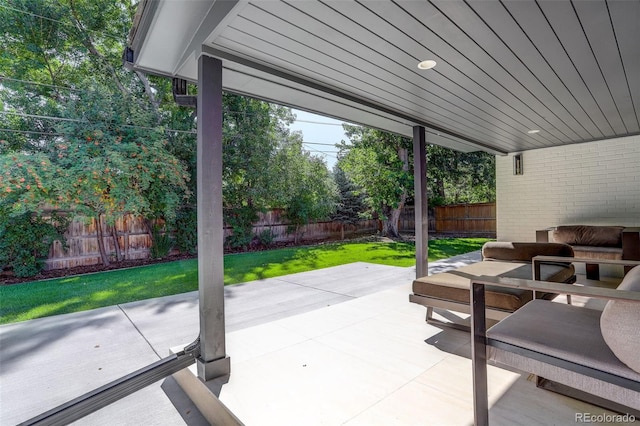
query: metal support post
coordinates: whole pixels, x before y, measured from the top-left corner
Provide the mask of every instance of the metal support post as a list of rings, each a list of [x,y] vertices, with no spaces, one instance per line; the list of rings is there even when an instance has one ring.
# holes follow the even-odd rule
[[[428,275],[428,201],[427,196],[426,161],[426,143],[425,128],[422,126],[413,126],[413,133],[414,172],[415,228],[416,266],[416,277],[419,278]]]
[[[222,62],[218,59],[203,55],[198,58],[198,92],[197,107],[198,115],[197,138],[197,218],[198,240],[198,271],[201,355],[197,362],[199,378],[205,381],[230,374],[230,361],[226,356],[225,335],[223,249],[224,243],[222,197],[222,94]]]
[[[474,426],[485,426],[489,425],[488,414],[487,366],[486,339],[486,318],[485,289],[484,285],[472,282],[471,293],[471,317],[472,339],[471,341],[472,349],[473,389],[474,401]]]

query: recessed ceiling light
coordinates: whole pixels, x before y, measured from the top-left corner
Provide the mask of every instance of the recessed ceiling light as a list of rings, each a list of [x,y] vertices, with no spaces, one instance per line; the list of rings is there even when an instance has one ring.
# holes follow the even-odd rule
[[[436,61],[432,60],[426,60],[419,63],[418,64],[418,68],[423,70],[427,70],[435,67],[436,65]]]
[[[531,134],[535,134],[540,132],[540,130],[538,129],[534,129],[530,130],[526,133]]]

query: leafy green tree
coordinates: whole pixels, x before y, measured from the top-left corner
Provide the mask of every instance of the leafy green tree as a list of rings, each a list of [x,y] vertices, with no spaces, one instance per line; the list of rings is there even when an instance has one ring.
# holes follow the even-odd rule
[[[282,124],[293,119],[289,109],[254,99],[231,94],[224,94],[223,101],[224,114],[223,129],[223,188],[225,223],[231,226],[233,233],[227,238],[227,244],[232,247],[247,247],[253,239],[253,224],[258,220],[258,213],[266,210],[275,200],[271,187],[273,180],[271,167],[282,137],[287,137],[282,132]]]
[[[323,160],[305,151],[302,146],[302,139],[300,133],[294,133],[282,144],[274,161],[274,171],[278,177],[274,190],[279,196],[279,206],[284,208],[286,216],[290,223],[290,231],[294,233],[294,242],[297,243],[302,238],[301,227],[310,222],[328,218],[334,212],[337,195],[335,184]]]
[[[105,221],[104,228],[117,241],[113,224],[114,218],[123,213],[144,214],[149,234],[153,237],[153,224],[158,222],[177,227],[176,245],[194,253],[197,233],[195,216],[196,110],[178,107],[173,101],[170,80],[126,71],[121,67],[121,55],[136,6],[127,0],[65,0],[55,1],[11,0],[0,11],[0,75],[4,76],[0,93],[0,127],[11,131],[0,131],[0,161],[11,169],[5,181],[21,202],[7,207],[11,219],[29,211],[37,212],[46,204]],[[320,190],[302,196],[294,202],[309,201],[310,207],[303,203],[294,209],[290,194],[296,185],[319,186],[309,172],[317,169],[319,180],[328,188],[327,172],[315,158],[298,159],[306,155],[299,146],[295,155],[284,155],[291,136],[286,126],[294,119],[290,109],[235,95],[224,94],[224,146],[223,171],[225,220],[234,227],[235,244],[244,245],[252,238],[251,229],[259,211],[287,205],[293,218],[298,210],[303,222],[323,215],[322,203],[331,205],[332,201],[319,201]],[[278,167],[290,160],[294,164],[288,172],[290,186],[281,185]],[[103,264],[110,261],[103,244],[104,236],[98,235]],[[30,171],[15,164],[29,164]],[[197,88],[190,87],[190,93],[195,95]],[[116,243],[116,259],[120,257]]]
[[[64,121],[58,128],[67,136],[64,142],[56,144],[51,151],[52,163],[56,166],[55,187],[57,205],[74,210],[78,214],[95,218],[98,231],[98,240],[103,262],[106,266],[109,262],[105,249],[101,243],[101,219],[105,218],[107,227],[113,235],[115,219],[125,214],[140,215],[147,218],[163,218],[169,225],[173,223],[182,195],[189,195],[185,182],[189,177],[183,165],[164,148],[167,142],[161,129],[148,128],[143,124],[153,124],[148,111],[138,109],[135,102],[128,102],[116,95],[95,92],[74,102],[66,109],[66,113],[75,117],[83,116],[85,120]],[[137,126],[125,125],[132,117]]]
[[[62,121],[55,127],[58,137],[44,146],[38,153],[10,153],[2,156],[2,162],[7,165],[5,192],[20,190],[19,197],[14,204],[17,213],[40,210],[45,203],[54,207],[71,210],[74,214],[94,218],[98,234],[98,245],[104,266],[109,265],[109,257],[104,246],[103,219],[109,232],[114,233],[113,225],[117,217],[128,213],[148,217],[160,217],[172,224],[181,198],[179,194],[189,194],[185,183],[188,175],[183,165],[164,148],[166,144],[162,131],[139,126],[149,120],[149,113],[137,108],[137,102],[129,102],[119,96],[96,90],[82,94],[78,99],[69,101],[63,113],[69,121]],[[138,125],[134,126],[125,125],[132,116]]]
[[[427,150],[427,173],[429,196],[429,204],[434,205],[487,202],[495,201],[495,156],[482,152],[463,153],[435,145],[428,145]]]
[[[5,78],[1,83],[9,88],[0,92],[4,110],[0,117],[3,126],[11,132],[1,132],[3,163],[31,164],[31,171],[12,169],[11,178],[30,180],[33,174],[48,175],[40,180],[41,192],[33,191],[38,186],[30,185],[31,190],[20,195],[22,204],[10,208],[12,218],[19,214],[13,210],[39,211],[44,203],[71,209],[77,214],[88,214],[96,218],[98,225],[103,217],[110,225],[118,213],[144,214],[148,223],[160,217],[171,222],[178,204],[189,192],[184,181],[189,178],[179,160],[170,154],[166,141],[173,136],[158,126],[163,121],[169,121],[181,113],[176,109],[169,109],[160,114],[160,100],[155,93],[166,94],[151,87],[150,79],[140,73],[127,73],[121,66],[121,54],[135,6],[124,0],[107,1],[63,0],[59,2],[16,0],[6,7],[0,7],[0,39],[3,49],[0,59],[0,71]],[[98,239],[103,263],[109,263],[101,235]],[[117,258],[121,258],[115,234]],[[31,161],[42,154],[44,161]]]
[[[344,231],[345,225],[356,225],[361,219],[366,210],[366,207],[362,191],[358,189],[351,179],[349,179],[344,171],[336,164],[333,170],[333,177],[337,187],[338,195],[338,200],[336,206],[336,210],[331,216],[331,220],[341,223],[341,239],[344,239]]]
[[[344,125],[345,132],[352,143],[340,145],[339,165],[353,182],[363,190],[368,206],[383,218],[383,234],[395,238],[400,238],[398,230],[398,223],[401,212],[408,198],[412,196],[413,191],[412,152],[412,143],[409,139],[375,129],[356,126]]]

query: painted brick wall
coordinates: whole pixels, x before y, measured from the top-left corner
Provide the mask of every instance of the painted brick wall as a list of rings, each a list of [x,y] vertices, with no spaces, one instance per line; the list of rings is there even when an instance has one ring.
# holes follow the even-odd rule
[[[640,226],[640,135],[623,138],[528,151],[523,152],[523,175],[513,175],[513,155],[496,157],[497,203],[497,240],[502,241],[535,241],[535,230],[557,225],[582,224],[598,224],[630,226]]]

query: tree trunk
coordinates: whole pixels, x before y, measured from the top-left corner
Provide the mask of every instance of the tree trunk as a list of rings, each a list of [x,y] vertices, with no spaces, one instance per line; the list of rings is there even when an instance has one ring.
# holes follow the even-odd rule
[[[341,240],[344,240],[344,230],[345,226],[344,223],[341,223]]]
[[[155,95],[153,91],[150,83],[146,75],[140,71],[135,71],[135,72],[139,79],[142,83],[145,89],[145,93],[147,96],[152,106],[155,118],[157,123],[160,124],[161,120],[161,115],[159,109],[159,102]]]
[[[437,195],[441,197],[442,200],[445,200],[445,193],[444,180],[442,179],[438,179],[436,185],[436,187]]]
[[[96,232],[98,247],[103,265],[106,267],[110,265],[109,258],[106,252],[106,249],[104,243],[104,236],[102,228],[101,214],[97,214],[95,219],[96,225]]]
[[[395,209],[389,206],[384,206],[383,210],[386,218],[384,224],[383,235],[392,238],[401,238],[398,227],[400,215],[404,207],[407,197],[407,191],[405,187],[400,197],[399,203]],[[408,156],[408,149],[400,147],[398,149],[398,156],[403,163],[403,171],[409,171]]]
[[[129,259],[130,240],[129,239],[129,225],[127,219],[127,215],[123,215],[123,223],[124,233],[123,237],[124,245],[124,249],[123,258],[125,259]]]
[[[109,227],[112,234],[111,235],[113,239],[114,243],[115,253],[116,251],[116,260],[117,262],[121,262],[123,258],[122,259],[122,254],[119,243],[119,239],[117,233],[116,225],[115,224]]]
[[[297,245],[299,240],[299,233],[300,225],[296,225],[294,235],[294,245]]]
[[[69,3],[73,17],[74,25],[84,36],[82,41],[85,46],[94,57],[99,60],[112,77],[116,85],[122,94],[126,95],[129,93],[120,80],[115,69],[108,61],[98,50],[95,46],[91,37],[90,32],[86,29],[84,25],[80,20],[75,7],[74,1],[72,0]]]
[[[150,240],[153,246],[154,241],[153,234],[153,225],[152,225],[150,220],[146,218],[143,218],[143,222],[145,226],[147,232],[149,236]]]
[[[384,224],[383,235],[392,238],[401,238],[399,233],[398,226],[399,219],[404,203],[402,203],[399,208],[393,209],[390,208],[388,209],[387,219],[384,220]]]

